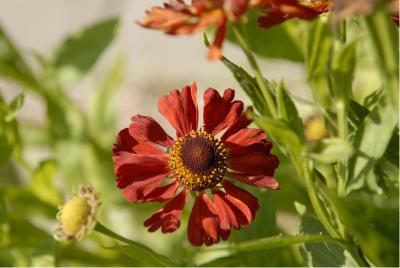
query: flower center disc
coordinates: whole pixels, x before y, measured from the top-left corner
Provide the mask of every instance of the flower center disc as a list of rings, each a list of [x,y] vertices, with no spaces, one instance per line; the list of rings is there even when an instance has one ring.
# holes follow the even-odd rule
[[[169,157],[171,172],[183,186],[191,190],[200,191],[205,189],[214,187],[217,183],[221,181],[224,176],[227,169],[226,161],[227,157],[223,143],[208,133],[203,131],[192,131],[190,134],[179,138],[171,149]]]

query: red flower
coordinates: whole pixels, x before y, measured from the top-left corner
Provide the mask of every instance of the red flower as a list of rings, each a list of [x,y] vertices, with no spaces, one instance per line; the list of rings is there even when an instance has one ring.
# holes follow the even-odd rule
[[[221,48],[226,35],[226,28],[227,20],[236,21],[246,11],[249,0],[193,0],[191,5],[186,4],[183,0],[174,0],[169,4],[164,4],[164,7],[154,7],[146,11],[147,16],[140,24],[145,27],[162,30],[169,34],[176,35],[187,34],[191,34],[195,32],[204,30],[211,27],[216,27],[217,29],[214,41],[212,45],[209,49],[208,58],[212,60],[222,58]]]
[[[234,100],[234,90],[226,89],[222,97],[212,88],[207,89],[204,94],[203,126],[199,128],[198,109],[196,95],[197,91],[196,84],[182,88],[181,92],[174,90],[159,99],[158,108],[176,130],[175,140],[164,131],[159,124],[150,117],[138,115],[133,117],[131,125],[119,132],[117,142],[113,147],[113,157],[118,187],[123,189],[124,197],[131,202],[160,202],[169,201],[164,207],[145,221],[144,224],[151,233],[160,228],[163,233],[174,232],[180,225],[181,214],[187,200],[189,191],[195,192],[196,197],[188,224],[188,239],[194,245],[199,246],[203,244],[210,245],[218,242],[220,238],[227,239],[232,228],[237,229],[252,222],[259,208],[258,201],[253,195],[235,185],[235,181],[263,188],[278,189],[280,184],[272,177],[279,164],[277,157],[269,153],[273,145],[266,140],[267,135],[258,129],[246,127],[252,122],[243,114],[243,102]],[[212,200],[208,197],[207,191],[213,196]]]
[[[263,6],[266,10],[266,14],[258,18],[258,23],[259,27],[267,28],[272,27],[292,18],[297,18],[305,20],[311,20],[315,18],[319,15],[325,12],[331,11],[332,7],[331,1],[327,0],[318,0],[312,1],[307,4],[300,4],[298,0],[252,0],[259,6]]]

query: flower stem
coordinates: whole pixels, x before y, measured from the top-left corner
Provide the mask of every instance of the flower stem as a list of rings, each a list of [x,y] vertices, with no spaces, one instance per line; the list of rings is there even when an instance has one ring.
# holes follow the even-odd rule
[[[276,105],[273,99],[272,92],[265,80],[258,65],[256,60],[246,39],[242,25],[240,23],[236,23],[233,27],[234,34],[239,44],[246,56],[249,62],[251,67],[255,74],[255,78],[258,86],[260,88],[261,92],[267,103],[267,110],[273,118],[277,117],[277,112]]]
[[[124,237],[112,231],[103,225],[99,222],[97,222],[97,223],[94,230],[102,234],[127,244],[136,245],[136,243],[135,242]]]

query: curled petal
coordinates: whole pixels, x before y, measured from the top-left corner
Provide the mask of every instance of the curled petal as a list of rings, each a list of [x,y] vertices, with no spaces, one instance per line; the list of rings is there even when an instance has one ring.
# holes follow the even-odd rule
[[[233,178],[239,181],[256,187],[263,188],[273,189],[275,190],[279,189],[279,184],[274,178],[270,176],[260,175],[248,175],[240,173],[228,173],[228,176]]]
[[[169,184],[162,186],[158,187],[161,182],[165,180],[165,176],[159,176],[153,177],[143,181],[136,181],[125,187],[123,192],[126,199],[131,202],[139,202],[137,203],[146,202],[163,202],[169,200],[174,197],[178,188],[179,184],[175,181]]]
[[[200,192],[197,197],[194,204],[192,211],[189,218],[188,227],[188,238],[191,244],[198,246],[205,244],[208,246],[213,244],[219,242],[219,236],[226,239],[229,234],[225,231],[221,231],[219,219],[218,214],[215,207],[212,203],[204,193]]]
[[[132,122],[129,128],[129,132],[131,136],[140,141],[155,143],[156,144],[167,147],[171,147],[174,141],[162,128],[153,118],[146,116],[137,115],[131,118]]]
[[[144,141],[139,141],[131,136],[127,127],[118,133],[117,138],[117,142],[113,146],[113,156],[118,156],[122,152],[126,152],[135,154],[154,155],[166,156],[166,153],[155,146],[152,143]]]
[[[262,130],[253,128],[245,128],[232,135],[225,139],[224,143],[229,149],[240,148],[253,145],[254,144],[262,142],[267,138],[267,134],[265,134]]]
[[[226,192],[224,192],[218,189],[213,191],[213,196],[216,209],[217,209],[220,220],[220,228],[224,230],[229,230],[232,228],[238,229],[242,226],[247,226],[254,220],[256,213],[259,208],[258,202],[256,198],[252,195],[246,191],[237,187],[232,183],[228,181],[224,181],[223,184],[225,188]]]
[[[217,134],[226,128],[228,128],[234,124],[238,119],[241,115],[243,110],[243,103],[240,101],[232,101],[235,95],[234,90],[230,89],[226,89],[224,92],[224,96],[222,98],[219,94],[215,89],[209,88],[204,94],[204,112],[203,116],[204,122],[204,129],[209,133],[213,135]]]
[[[237,187],[231,182],[227,180],[224,180],[223,183],[222,183],[227,194],[227,197],[231,195],[230,200],[233,200],[233,198],[239,200],[243,203],[250,209],[251,213],[251,220],[253,220],[259,208],[259,206],[257,198],[252,195],[248,192],[241,188]]]
[[[156,213],[149,218],[144,222],[144,226],[147,227],[149,232],[153,232],[161,227],[162,233],[170,233],[174,231],[179,228],[181,215],[187,199],[188,190],[184,190],[166,205]]]
[[[247,117],[246,114],[253,111],[253,109],[252,107],[248,107],[244,113],[229,127],[227,129],[224,133],[221,138],[222,141],[225,141],[229,137],[247,126],[253,121]]]
[[[193,84],[182,89],[181,94],[178,90],[174,90],[168,95],[161,97],[158,102],[158,108],[161,114],[163,114],[171,124],[176,130],[178,136],[183,136],[190,133],[191,130],[196,130],[198,123],[198,109],[196,97],[197,88],[195,82]]]

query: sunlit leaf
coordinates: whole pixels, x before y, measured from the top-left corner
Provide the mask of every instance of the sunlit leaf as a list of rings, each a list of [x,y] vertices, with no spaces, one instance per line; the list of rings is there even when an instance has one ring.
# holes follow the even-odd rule
[[[317,152],[308,153],[311,158],[323,163],[327,163],[344,162],[350,158],[354,151],[353,147],[350,143],[338,138],[332,138],[328,139],[325,139],[321,141]]]
[[[356,152],[354,156],[350,160],[350,178],[352,178],[350,182],[349,191],[362,187],[364,181],[363,176],[369,171],[384,154],[389,143],[392,137],[393,130],[395,129],[398,120],[397,111],[393,110],[392,106],[388,104],[388,101],[383,98],[371,113],[365,118],[363,123],[357,131],[355,138],[354,145]]]

